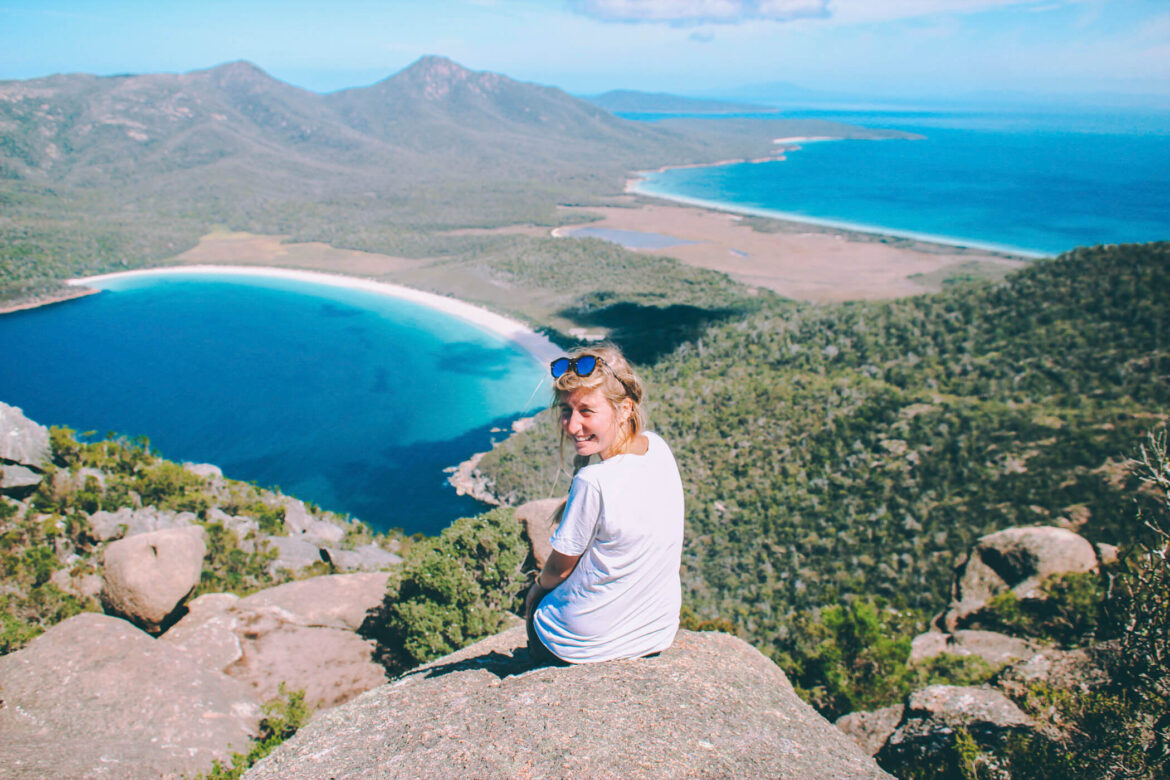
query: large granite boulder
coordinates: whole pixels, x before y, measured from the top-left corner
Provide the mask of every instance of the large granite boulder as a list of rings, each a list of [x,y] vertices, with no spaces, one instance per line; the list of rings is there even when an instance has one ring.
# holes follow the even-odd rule
[[[185,616],[159,639],[246,684],[259,701],[277,697],[282,681],[294,690],[305,689],[307,701],[316,708],[333,707],[385,682],[385,671],[373,658],[375,645],[357,634],[369,611],[382,604],[388,573],[357,573],[319,577],[278,586],[241,599],[228,594],[210,594],[192,601]]]
[[[978,614],[992,597],[1011,589],[1020,599],[1043,599],[1046,595],[1041,587],[1042,580],[1053,575],[1096,570],[1098,562],[1093,546],[1084,538],[1064,528],[1036,526],[1006,529],[980,538],[958,570],[951,606],[942,617],[942,628],[950,632],[960,628],[977,627]]]
[[[1003,694],[990,688],[942,685],[933,685],[913,693],[908,697],[901,721],[876,755],[881,765],[896,773],[903,762],[930,762],[952,748],[956,729],[964,729],[981,745],[994,745],[1009,734],[1033,730],[1035,726],[1025,713]]]
[[[0,402],[0,494],[18,497],[25,497],[35,490],[42,480],[44,470],[51,457],[51,449],[48,429],[26,418],[21,409]]]
[[[111,542],[103,550],[103,572],[104,584],[101,597],[107,611],[127,618],[148,630],[155,631],[166,624],[200,580],[203,560],[207,551],[204,530],[201,526],[188,526],[144,533]]]
[[[586,777],[661,777],[878,778],[887,776],[847,737],[799,699],[781,670],[745,642],[724,634],[681,631],[673,647],[653,658],[562,667],[530,667],[523,627],[516,627],[417,669],[346,704],[322,713],[245,775],[253,780],[299,777],[507,778]]]
[[[26,418],[21,409],[0,402],[0,463],[28,466],[42,472],[51,457],[49,429]]]
[[[516,517],[523,525],[529,539],[531,552],[537,568],[542,568],[552,550],[549,541],[560,521],[566,498],[550,498],[528,502],[516,508]]]
[[[227,760],[233,751],[246,752],[262,714],[243,684],[193,661],[180,651],[154,639],[121,619],[87,612],[57,624],[18,652],[0,658],[0,774],[7,778],[87,777],[127,779],[190,776],[209,770],[214,759]]]

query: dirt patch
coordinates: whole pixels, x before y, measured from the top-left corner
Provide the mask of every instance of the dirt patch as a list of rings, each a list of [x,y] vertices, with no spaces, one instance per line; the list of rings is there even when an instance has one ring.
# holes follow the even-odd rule
[[[404,258],[354,250],[338,249],[319,242],[285,243],[283,237],[236,232],[210,233],[202,238],[197,246],[175,257],[175,261],[185,264],[214,265],[233,265],[240,264],[321,270],[360,276],[378,276],[389,273],[416,268],[428,264],[429,260]]]
[[[693,242],[687,245],[637,251],[666,255],[692,265],[720,271],[746,284],[766,288],[790,298],[822,302],[832,302],[861,299],[890,299],[939,289],[952,272],[997,276],[1023,266],[1025,261],[1004,257],[994,253],[817,228],[790,225],[780,232],[764,232],[753,228],[747,217],[688,206],[646,204],[635,207],[596,207],[564,208],[566,212],[601,216],[590,227],[661,234]]]

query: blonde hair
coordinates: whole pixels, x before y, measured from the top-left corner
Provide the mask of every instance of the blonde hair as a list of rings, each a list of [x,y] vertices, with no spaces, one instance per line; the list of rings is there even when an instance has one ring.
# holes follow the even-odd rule
[[[574,392],[582,389],[588,392],[600,390],[616,412],[628,398],[630,402],[630,414],[624,424],[617,451],[624,452],[647,426],[645,413],[642,407],[643,395],[643,385],[618,347],[607,342],[571,350],[567,356],[573,360],[586,355],[598,358],[598,364],[588,376],[582,377],[572,370],[567,371],[553,381],[554,408]],[[579,469],[589,459],[574,457],[574,466]],[[566,434],[562,426],[560,439],[562,450]]]

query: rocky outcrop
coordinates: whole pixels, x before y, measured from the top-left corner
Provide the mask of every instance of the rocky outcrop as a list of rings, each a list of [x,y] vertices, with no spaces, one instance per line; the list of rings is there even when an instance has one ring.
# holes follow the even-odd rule
[[[1071,650],[1046,649],[1017,664],[1004,669],[994,680],[996,687],[1013,697],[1022,697],[1039,684],[1051,689],[1086,692],[1108,684],[1111,678],[1107,670],[1110,656],[1116,649],[1105,643],[1094,647]]]
[[[308,510],[304,503],[292,498],[285,497],[281,500],[285,508],[284,524],[289,536],[322,547],[337,546],[345,535],[345,530],[337,525],[316,518]]]
[[[277,697],[282,681],[292,690],[304,689],[307,702],[315,708],[332,707],[385,682],[385,669],[373,660],[374,644],[356,634],[370,610],[382,604],[388,573],[360,573],[320,577],[286,584],[240,599],[229,594],[211,594],[191,601],[188,614],[159,639],[247,685],[259,702]]]
[[[227,760],[233,751],[247,751],[262,713],[243,684],[198,663],[179,650],[154,639],[121,619],[87,612],[56,625],[20,651],[0,658],[0,765],[6,778],[86,777],[127,779],[190,776],[209,769],[214,759]]]
[[[993,667],[999,667],[1031,657],[1041,650],[1042,646],[1030,640],[997,632],[978,630],[957,630],[952,635],[939,632],[928,632],[915,637],[912,642],[909,663],[914,664],[942,654],[961,656],[975,656],[981,658]]]
[[[206,548],[204,529],[198,525],[143,533],[107,544],[103,554],[103,587],[101,597],[107,612],[123,616],[150,631],[156,631],[169,620],[200,580]]]
[[[122,507],[115,511],[97,511],[90,515],[90,528],[95,539],[99,541],[109,541],[151,532],[193,525],[197,520],[196,515],[190,512],[179,512],[163,510],[151,506],[140,508]]]
[[[1098,561],[1093,546],[1081,536],[1063,528],[1036,526],[1006,529],[980,538],[963,563],[959,566],[951,605],[941,618],[939,627],[949,632],[960,628],[977,627],[979,612],[993,596],[1011,590],[1021,599],[1042,599],[1045,595],[1040,583],[1048,576],[1073,572],[1095,571]]]
[[[49,429],[26,418],[21,409],[0,402],[0,462],[27,466],[42,471],[51,456]]]
[[[48,429],[26,418],[21,409],[0,402],[0,495],[8,495],[16,497],[25,497],[36,489],[44,477],[44,470],[51,457],[50,441]]]
[[[953,746],[955,730],[964,729],[981,745],[992,744],[1011,733],[1029,730],[1035,725],[1013,702],[1001,693],[989,688],[935,685],[910,694],[901,721],[877,754],[878,761],[884,766],[894,766],[907,762],[929,760]]]
[[[526,503],[516,508],[516,517],[523,525],[529,539],[531,552],[537,568],[542,568],[551,550],[549,539],[559,524],[566,498],[549,498]]]
[[[673,647],[653,658],[564,667],[529,667],[523,627],[516,627],[415,670],[344,705],[323,713],[245,775],[255,780],[295,777],[630,777],[677,777],[866,778],[888,777],[843,734],[801,701],[779,668],[741,640],[722,634],[681,631]]]
[[[835,725],[852,739],[868,754],[872,756],[879,752],[896,729],[902,718],[905,708],[903,704],[896,704],[873,711],[864,711],[849,713],[835,721]]]

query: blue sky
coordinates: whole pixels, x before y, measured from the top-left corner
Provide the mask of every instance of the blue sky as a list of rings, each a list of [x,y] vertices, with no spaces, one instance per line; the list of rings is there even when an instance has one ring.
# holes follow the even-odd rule
[[[625,0],[335,0],[326,3],[294,0],[0,0],[0,78],[30,78],[60,72],[118,73],[181,72],[245,58],[282,80],[320,92],[368,84],[390,75],[425,54],[443,54],[472,69],[498,71],[518,79],[554,85],[579,94],[622,88],[690,94],[744,94],[742,87],[783,81],[809,89],[886,98],[931,98],[1002,92],[1111,99],[1120,94],[1170,106],[1170,3],[1166,0]]]

